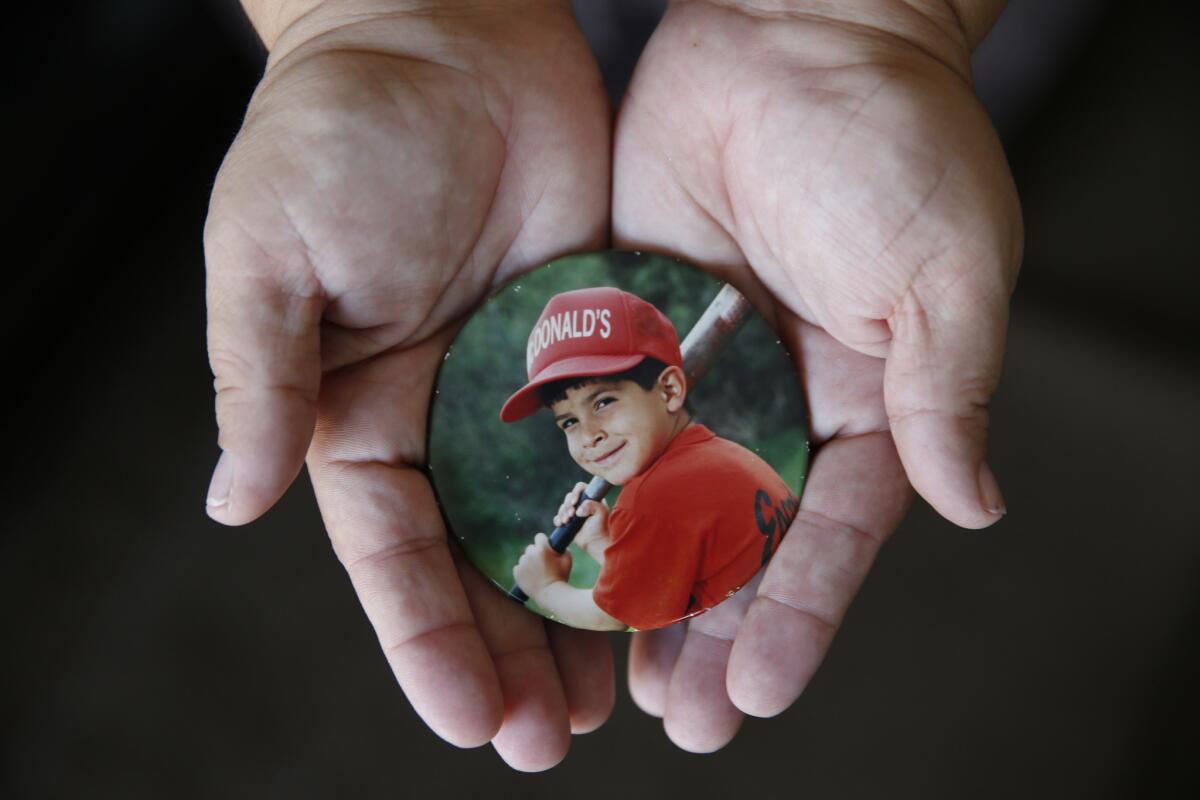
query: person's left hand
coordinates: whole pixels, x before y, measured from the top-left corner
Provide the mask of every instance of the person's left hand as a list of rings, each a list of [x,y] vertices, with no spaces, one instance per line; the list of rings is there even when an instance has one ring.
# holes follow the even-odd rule
[[[532,544],[528,545],[513,570],[514,581],[530,597],[536,597],[546,586],[559,581],[566,582],[569,576],[572,564],[572,558],[569,552],[558,554],[550,547],[548,537],[543,533],[537,533]]]
[[[1005,512],[998,487],[985,461],[988,398],[998,382],[1010,296],[1019,263],[1022,233],[1015,191],[998,141],[969,84],[969,40],[947,1],[937,18],[902,2],[807,3],[803,0],[675,1],[645,50],[622,108],[614,140],[613,230],[617,246],[671,252],[698,264],[740,288],[776,327],[794,357],[808,398],[811,437],[816,450],[797,517],[757,584],[688,624],[636,635],[630,654],[629,685],[637,704],[662,718],[669,737],[685,750],[714,751],[733,738],[745,713],[766,717],[787,709],[813,676],[881,544],[902,519],[911,495],[909,483],[943,516],[967,528],[990,526]]]
[[[430,728],[458,747],[491,743],[507,763],[522,771],[547,769],[565,757],[573,733],[597,728],[613,705],[611,648],[601,635],[546,623],[506,599],[451,546],[427,473],[428,405],[442,357],[467,313],[520,272],[560,254],[602,246],[609,226],[609,112],[600,77],[566,0],[414,3],[391,0],[346,0],[322,3],[246,2],[272,56],[215,184],[204,237],[208,269],[209,355],[216,379],[220,456],[205,506],[214,520],[237,526],[257,518],[276,502],[306,463],[333,549],[344,565],[401,688]]]

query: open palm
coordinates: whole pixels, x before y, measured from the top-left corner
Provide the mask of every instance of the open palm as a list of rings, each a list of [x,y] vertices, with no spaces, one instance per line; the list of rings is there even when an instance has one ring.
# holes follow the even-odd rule
[[[215,186],[206,231],[210,358],[215,375],[222,453],[209,494],[209,514],[228,525],[250,522],[275,503],[306,461],[334,548],[344,564],[400,683],[421,716],[444,738],[467,747],[492,740],[500,754],[519,769],[542,769],[563,758],[571,731],[589,730],[605,719],[612,702],[611,656],[602,636],[545,624],[509,602],[449,549],[441,518],[424,473],[427,403],[441,357],[463,316],[520,268],[606,242],[609,206],[609,115],[598,73],[566,7],[547,4],[511,20],[499,14],[462,14],[450,23],[400,15],[343,20],[273,56]]]
[[[903,516],[911,485],[943,515],[966,528],[988,526],[1003,514],[1003,501],[986,462],[986,403],[999,378],[1010,294],[1021,252],[1021,220],[1011,178],[991,125],[970,89],[968,53],[960,35],[909,38],[856,21],[782,12],[749,12],[724,2],[674,2],[643,55],[618,120],[614,158],[613,231],[618,244],[665,250],[702,264],[741,287],[771,314],[794,354],[807,392],[816,455],[797,519],[759,584],[685,627],[638,635],[631,654],[630,687],[642,708],[664,716],[668,734],[685,749],[713,750],[733,737],[744,712],[770,716],[788,707],[814,673],[880,545]]]

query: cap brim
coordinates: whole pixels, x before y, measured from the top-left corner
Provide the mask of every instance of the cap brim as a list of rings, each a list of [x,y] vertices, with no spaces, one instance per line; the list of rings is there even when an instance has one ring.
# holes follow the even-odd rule
[[[509,423],[521,420],[537,412],[542,406],[536,390],[543,385],[564,379],[611,375],[632,368],[647,357],[642,354],[620,355],[589,355],[563,359],[550,365],[509,398],[501,409],[500,417],[503,422]]]

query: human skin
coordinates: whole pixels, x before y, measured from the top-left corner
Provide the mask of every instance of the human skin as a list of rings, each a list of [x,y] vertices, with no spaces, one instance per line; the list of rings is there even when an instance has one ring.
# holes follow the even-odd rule
[[[765,716],[786,709],[812,676],[879,546],[904,514],[912,484],[943,516],[970,528],[993,523],[1004,507],[985,461],[986,400],[998,380],[1008,300],[1020,255],[1020,218],[1010,176],[989,124],[969,87],[969,49],[980,40],[1001,4],[960,2],[674,3],[647,49],[618,122],[614,164],[609,161],[609,116],[599,76],[564,2],[247,1],[247,9],[271,52],[266,73],[217,179],[205,231],[211,352],[222,453],[207,498],[209,515],[225,524],[245,524],[271,507],[307,462],[326,526],[403,690],[434,732],[463,747],[491,741],[506,762],[525,770],[549,768],[566,754],[570,733],[596,727],[612,705],[611,655],[601,636],[542,622],[511,604],[452,552],[424,472],[427,400],[440,359],[464,313],[523,270],[561,254],[605,246],[610,218],[616,244],[676,252],[735,282],[777,326],[796,358],[808,394],[815,455],[799,515],[764,576],[696,622],[634,638],[630,687],[640,706],[664,717],[668,736],[687,750],[716,750],[733,736],[744,712]]]
[[[623,485],[655,462],[690,421],[684,406],[687,391],[685,377],[680,367],[668,367],[661,373],[653,387],[644,389],[632,380],[609,381],[599,380],[568,389],[565,396],[550,406],[556,425],[562,430],[572,459],[584,470],[617,486]],[[567,624],[595,630],[622,630],[628,627],[598,608],[590,590],[568,586],[571,562],[569,555],[554,553],[545,534],[539,532],[520,558],[513,572],[516,583],[554,618]],[[588,552],[597,551],[601,565],[608,542],[606,510],[600,504],[590,500],[578,512],[588,518],[577,540]],[[570,513],[566,502],[555,517],[556,523]],[[579,484],[566,498],[569,503],[585,485]]]
[[[690,417],[684,409],[687,391],[685,378],[680,367],[669,367],[662,372],[653,388],[646,390],[630,379],[617,382],[599,381],[570,389],[565,397],[550,407],[556,424],[563,432],[571,458],[589,474],[603,478],[612,485],[621,486],[643,471],[663,453],[677,434],[688,424]]]
[[[274,503],[306,462],[334,551],[345,566],[399,683],[419,714],[437,734],[460,747],[491,743],[518,770],[542,770],[562,760],[573,732],[592,730],[607,717],[613,702],[612,654],[602,635],[545,623],[504,598],[451,548],[425,472],[426,410],[434,376],[464,314],[522,270],[563,254],[605,246],[608,231],[611,115],[599,74],[565,2],[347,2],[247,4],[270,52],[267,69],[217,178],[206,225],[210,361],[215,374],[221,449],[206,505],[212,518],[227,524],[249,523]]]
[[[573,560],[569,552],[558,554],[550,547],[548,537],[543,533],[537,533],[520,558],[513,570],[514,581],[549,614],[556,620],[568,625],[597,631],[612,630],[625,630],[628,626],[603,611],[594,601],[592,589],[569,586],[568,580]]]
[[[605,554],[611,542],[607,530],[608,507],[606,501],[585,500],[581,505],[578,500],[587,487],[586,483],[580,482],[564,496],[564,501],[553,519],[554,526],[563,526],[574,516],[588,518],[577,534],[573,542],[601,566],[605,563]]]
[[[643,54],[620,113],[615,133],[613,231],[617,246],[673,252],[742,287],[771,320],[794,355],[808,398],[815,455],[797,516],[755,591],[686,625],[636,635],[629,664],[630,691],[642,709],[663,717],[667,734],[683,749],[711,752],[732,739],[745,713],[768,717],[790,706],[814,673],[876,553],[906,511],[910,484],[944,517],[966,528],[984,528],[1003,516],[1005,504],[986,460],[987,402],[999,378],[1010,295],[1020,261],[1022,229],[1015,189],[999,143],[970,85],[970,52],[999,12],[1000,3],[890,2],[704,2],[674,1]]]

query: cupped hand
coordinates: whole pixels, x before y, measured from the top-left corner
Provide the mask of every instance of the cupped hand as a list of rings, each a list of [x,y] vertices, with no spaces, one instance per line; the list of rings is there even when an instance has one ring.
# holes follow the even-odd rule
[[[999,379],[1010,296],[1019,263],[1022,235],[1018,202],[1000,145],[970,86],[968,38],[948,4],[887,2],[807,3],[797,0],[673,3],[641,58],[618,121],[614,155],[613,229],[618,245],[666,250],[701,264],[742,288],[785,336],[808,394],[812,442],[817,448],[797,518],[757,585],[685,626],[638,635],[631,650],[630,686],[638,704],[663,717],[668,735],[686,750],[718,749],[735,734],[744,713],[771,716],[790,706],[814,673],[881,544],[900,521],[910,497],[909,482],[941,515],[966,528],[989,526],[1004,513],[1003,500],[985,460],[988,400]]]
[[[236,525],[252,521],[274,504],[307,462],[325,524],[399,682],[419,714],[440,735],[460,747],[492,742],[507,762],[520,769],[544,769],[563,758],[571,735],[600,725],[612,706],[611,654],[602,636],[548,624],[515,606],[451,551],[433,494],[424,473],[427,407],[437,368],[460,319],[520,268],[605,244],[609,207],[609,112],[600,77],[565,3],[554,0],[507,8],[504,2],[443,4],[422,12],[419,3],[325,3],[272,38],[269,65],[216,181],[204,236],[208,270],[209,344],[222,452],[209,492],[208,511],[219,522]]]

